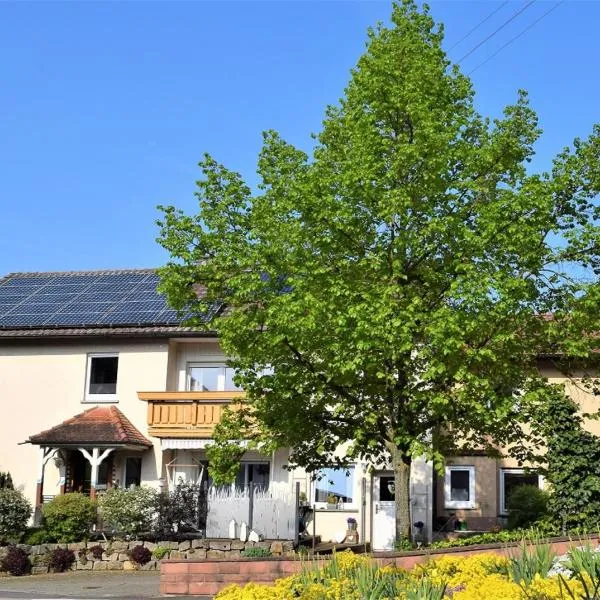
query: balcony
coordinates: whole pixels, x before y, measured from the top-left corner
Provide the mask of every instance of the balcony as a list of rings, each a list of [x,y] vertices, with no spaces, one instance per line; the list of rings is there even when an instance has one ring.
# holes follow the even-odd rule
[[[190,438],[211,439],[214,428],[219,422],[224,408],[245,396],[245,392],[235,391],[220,392],[138,392],[138,399],[148,402],[148,409],[147,418],[149,435],[160,438]]]

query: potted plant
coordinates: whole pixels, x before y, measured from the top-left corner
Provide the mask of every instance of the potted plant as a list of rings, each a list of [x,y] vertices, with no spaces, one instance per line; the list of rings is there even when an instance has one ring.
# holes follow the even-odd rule
[[[348,518],[347,519],[347,529],[350,531],[355,531],[357,528],[357,522],[355,518],[351,517],[350,517]]]

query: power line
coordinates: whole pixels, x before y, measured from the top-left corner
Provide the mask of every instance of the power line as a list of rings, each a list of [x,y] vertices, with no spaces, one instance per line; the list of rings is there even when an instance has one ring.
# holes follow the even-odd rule
[[[510,2],[506,0],[499,6],[490,13],[482,20],[478,23],[471,29],[450,48],[449,48],[448,52],[452,51],[454,48],[460,44],[466,39],[482,25],[486,22],[506,5]]]
[[[566,0],[559,0],[548,10],[542,14],[539,18],[534,21],[528,26],[518,34],[512,38],[486,59],[475,67],[475,68],[468,73],[469,76],[492,59],[508,46],[514,42],[522,36]]]
[[[516,12],[499,27],[480,42],[475,46],[468,52],[457,61],[459,65],[463,60],[469,56],[474,52],[486,42],[493,37],[528,8],[533,4],[534,4],[535,0],[530,0],[527,4]]]

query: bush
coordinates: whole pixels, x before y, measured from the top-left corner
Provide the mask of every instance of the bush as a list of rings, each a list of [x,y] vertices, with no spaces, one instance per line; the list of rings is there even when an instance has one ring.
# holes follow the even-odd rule
[[[154,517],[157,492],[152,488],[144,486],[127,489],[115,488],[110,489],[98,499],[99,512],[105,524],[109,525],[117,531],[124,534],[134,536],[151,529]]]
[[[10,546],[6,555],[0,563],[2,570],[7,571],[12,575],[19,576],[27,574],[31,572],[31,562],[27,554],[21,549],[14,546]]]
[[[162,560],[169,552],[169,548],[167,548],[162,546],[158,546],[152,551],[152,555],[155,559],[160,560]]]
[[[98,544],[88,548],[88,552],[92,555],[94,559],[99,560],[101,560],[104,552],[104,548]]]
[[[157,496],[156,509],[157,516],[154,527],[157,535],[171,537],[175,534],[196,531],[203,526],[198,527],[198,523],[206,516],[206,494],[201,486],[189,483],[178,483],[172,492],[163,492]]]
[[[248,557],[268,557],[273,556],[271,552],[268,548],[264,548],[256,546],[254,547],[250,547],[245,549],[241,552],[241,556]]]
[[[513,490],[508,500],[508,507],[509,511],[508,522],[508,528],[513,529],[530,527],[537,521],[543,518],[547,514],[548,502],[548,493],[533,485],[522,485]]]
[[[0,541],[5,540],[18,540],[25,530],[32,512],[32,506],[21,491],[3,487],[0,491]]]
[[[69,542],[75,542],[87,539],[91,527],[95,521],[96,511],[95,504],[85,495],[78,493],[70,493],[57,496],[48,503],[43,506],[43,512],[45,528],[49,535],[60,543]]]
[[[150,561],[152,557],[152,553],[149,549],[142,545],[138,545],[129,551],[130,560],[139,565],[144,565]]]
[[[29,528],[26,532],[22,542],[29,545],[38,545],[48,543],[53,541],[46,530],[43,528]]]
[[[65,572],[71,568],[76,559],[74,551],[62,548],[56,548],[51,553],[48,562],[48,568],[57,573]]]
[[[0,489],[14,489],[14,485],[12,479],[12,478],[9,472],[0,472]]]

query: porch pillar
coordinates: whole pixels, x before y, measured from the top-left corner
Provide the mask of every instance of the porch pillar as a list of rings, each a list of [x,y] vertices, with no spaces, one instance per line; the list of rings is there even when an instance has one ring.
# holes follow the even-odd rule
[[[79,448],[80,451],[89,462],[91,466],[90,498],[95,499],[96,497],[96,490],[98,474],[98,469],[103,460],[112,452],[113,448],[108,448],[100,455],[98,447],[94,447],[91,454],[84,448]]]
[[[40,458],[38,476],[36,490],[36,507],[40,507],[43,503],[43,490],[45,467],[54,449],[42,446],[40,446]]]

